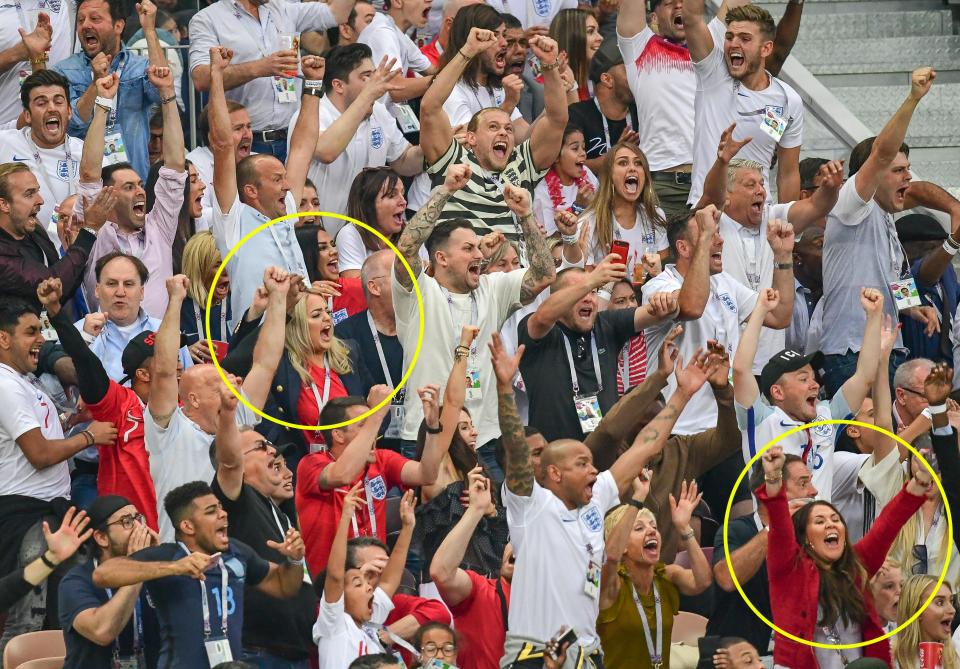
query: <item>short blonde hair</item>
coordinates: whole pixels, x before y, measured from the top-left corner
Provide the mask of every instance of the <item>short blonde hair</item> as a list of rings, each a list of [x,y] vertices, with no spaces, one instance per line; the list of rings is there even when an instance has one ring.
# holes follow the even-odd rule
[[[9,189],[9,176],[16,173],[25,172],[31,172],[30,168],[25,164],[21,162],[0,163],[0,198],[8,201],[11,199]]]
[[[188,295],[198,307],[203,308],[206,304],[208,289],[207,281],[213,274],[222,262],[220,251],[217,247],[213,234],[209,231],[204,231],[196,234],[189,239],[184,248],[182,258],[182,267],[184,275],[189,279]]]

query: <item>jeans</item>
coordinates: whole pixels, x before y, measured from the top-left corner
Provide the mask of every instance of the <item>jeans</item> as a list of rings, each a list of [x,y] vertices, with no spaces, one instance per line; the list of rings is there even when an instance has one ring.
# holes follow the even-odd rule
[[[859,353],[848,350],[845,354],[828,354],[824,356],[823,369],[823,383],[827,390],[828,396],[832,398],[838,392],[845,382],[853,376],[856,370]],[[893,378],[896,368],[905,361],[906,355],[903,351],[895,350],[890,357],[888,372],[891,392],[893,388]],[[857,411],[860,407],[851,407],[853,411]]]
[[[264,154],[268,154],[272,155],[284,163],[286,162],[287,150],[286,139],[281,140],[275,140],[271,142],[253,141],[251,148],[252,153]]]
[[[98,496],[97,487],[97,478],[96,474],[81,473],[74,471],[71,476],[72,480],[71,485],[71,500],[78,509],[88,509],[90,505]]]
[[[309,669],[310,665],[309,660],[299,660],[297,661],[284,659],[271,654],[267,651],[262,649],[253,649],[243,648],[242,659],[260,669]]]

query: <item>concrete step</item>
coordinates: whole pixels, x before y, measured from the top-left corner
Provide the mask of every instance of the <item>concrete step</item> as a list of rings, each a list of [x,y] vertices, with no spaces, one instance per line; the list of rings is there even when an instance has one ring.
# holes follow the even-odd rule
[[[872,39],[892,37],[911,37],[948,36],[952,34],[952,16],[950,10],[933,10],[929,11],[887,12],[868,13],[856,12],[805,14],[802,18],[798,42],[802,44],[808,40],[831,40]],[[778,23],[782,16],[783,8],[775,8],[770,12]],[[841,5],[840,10],[846,10],[845,6]]]
[[[804,7],[804,15],[821,13],[854,12],[868,13],[931,10],[943,9],[944,5],[940,0],[806,0]],[[788,0],[765,0],[756,4],[765,8],[772,13],[777,12],[781,13]]]
[[[813,39],[799,40],[791,54],[798,59],[815,75],[844,75],[870,73],[908,72],[923,66],[931,66],[940,70],[960,70],[960,36],[940,36],[922,37],[891,37],[883,39]]]
[[[908,145],[920,147],[960,146],[960,116],[957,112],[960,107],[960,84],[948,84],[942,85],[937,82],[918,107],[911,122],[907,137]],[[906,96],[907,86],[875,86],[837,87],[832,91],[858,118],[874,132],[878,132],[900,106]]]

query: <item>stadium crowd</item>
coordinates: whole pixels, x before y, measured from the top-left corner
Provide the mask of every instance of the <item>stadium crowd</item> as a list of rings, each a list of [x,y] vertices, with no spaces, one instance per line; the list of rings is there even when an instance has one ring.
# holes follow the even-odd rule
[[[170,0],[17,0],[0,6],[0,639],[7,669],[22,667],[34,632],[62,629],[31,654],[68,669],[271,668],[653,669],[774,667],[792,669],[960,669],[957,605],[960,487],[960,321],[954,260],[960,247],[960,202],[934,183],[913,180],[905,137],[937,75],[930,67],[913,71],[896,114],[843,160],[802,157],[805,109],[801,95],[777,76],[798,36],[804,2],[790,0],[779,23],[749,0],[725,0],[712,17],[701,0],[216,0],[198,9]],[[199,99],[198,146],[184,134]]]

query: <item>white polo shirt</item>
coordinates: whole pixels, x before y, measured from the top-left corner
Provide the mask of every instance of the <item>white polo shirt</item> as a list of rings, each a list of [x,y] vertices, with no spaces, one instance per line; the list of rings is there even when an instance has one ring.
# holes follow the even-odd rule
[[[724,241],[722,256],[724,271],[740,283],[754,291],[764,288],[771,288],[773,284],[774,253],[766,238],[770,218],[787,221],[789,210],[793,203],[764,205],[760,227],[753,229],[742,225],[725,214],[720,215],[719,232]],[[785,329],[774,329],[762,327],[752,372],[759,376],[763,367],[771,357],[785,348]]]
[[[48,52],[49,64],[52,65],[72,55],[75,38],[74,27],[74,19],[76,12],[75,0],[19,0],[21,12],[16,9],[17,3],[12,0],[0,4],[0,50],[5,50],[22,43],[18,30],[22,27],[27,34],[36,28],[39,11],[45,12],[49,16],[52,28],[52,41]],[[21,79],[32,73],[31,65],[26,61],[14,64],[7,70],[0,73],[0,123],[15,122],[22,110],[20,97]]]
[[[376,102],[373,106],[372,113],[361,122],[356,132],[343,152],[331,163],[325,164],[315,159],[311,161],[307,176],[315,183],[321,210],[346,215],[349,191],[354,180],[363,168],[385,166],[399,159],[410,145],[401,132],[394,118],[382,103]],[[326,131],[342,114],[326,95],[320,100],[319,107],[320,132]],[[324,225],[332,236],[345,224],[340,219],[324,218]],[[299,108],[290,120],[288,135],[288,148],[299,114]]]
[[[519,19],[524,30],[534,26],[539,26],[549,28],[553,18],[563,9],[575,9],[579,6],[577,0],[488,0],[488,4],[501,13],[508,13]]]
[[[71,484],[67,460],[38,470],[27,459],[16,440],[28,431],[39,428],[44,438],[51,440],[64,438],[56,406],[46,393],[8,365],[0,364],[0,395],[3,399],[4,410],[0,412],[0,495],[20,495],[48,501],[58,497],[70,498]]]
[[[285,34],[298,34],[305,31],[321,31],[338,26],[328,4],[322,2],[288,2],[284,0],[270,0],[259,6],[259,21],[235,0],[220,0],[199,11],[189,22],[190,40],[189,58],[192,68],[210,64],[209,49],[215,46],[226,46],[234,51],[233,64],[241,64],[262,59],[282,49],[280,35]],[[226,97],[242,104],[246,107],[254,131],[286,128],[291,116],[299,107],[300,82],[297,80],[297,102],[282,103],[277,100],[272,77],[261,77],[226,92]]]
[[[374,66],[378,65],[384,57],[391,59],[396,59],[395,69],[400,69],[404,76],[409,69],[420,73],[433,65],[411,39],[399,28],[394,20],[389,14],[377,13],[369,24],[361,31],[357,41],[370,47]]]
[[[320,669],[342,669],[349,666],[352,661],[364,655],[382,653],[384,650],[372,628],[358,626],[353,618],[345,611],[345,598],[343,592],[337,602],[329,603],[321,595],[318,616],[312,630],[313,639],[318,647],[320,662]],[[383,624],[394,607],[392,600],[379,586],[374,592],[371,622],[375,625]]]
[[[742,323],[747,320],[756,304],[757,293],[742,285],[726,272],[710,276],[710,292],[703,314],[699,319],[681,322],[685,331],[674,341],[685,363],[692,359],[698,349],[705,347],[707,340],[714,339],[724,346],[732,359],[738,346]],[[710,383],[705,385],[692,397],[676,422],[673,433],[682,435],[695,434],[717,426],[717,408]],[[645,283],[642,288],[643,300],[647,304],[651,295],[661,292],[671,292],[682,288],[683,279],[673,264],[668,264],[662,273]],[[659,362],[659,350],[666,336],[678,321],[674,319],[667,319],[645,330],[648,352],[648,375],[656,369]],[[663,393],[668,399],[676,389],[675,376],[671,374]]]
[[[51,224],[55,209],[66,197],[77,192],[79,180],[78,168],[83,146],[83,141],[65,135],[65,142],[61,146],[49,149],[36,146],[32,139],[32,132],[28,126],[19,130],[0,130],[0,163],[19,162],[26,164],[37,179],[44,202],[37,217],[41,225],[47,233],[56,248],[60,247],[55,224]]]
[[[584,589],[588,567],[591,561],[602,567],[605,559],[604,518],[606,513],[620,502],[616,481],[610,471],[603,471],[598,477],[593,487],[592,499],[587,505],[571,510],[552,492],[535,482],[530,496],[523,497],[515,494],[504,483],[502,491],[516,564],[511,587],[508,634],[545,643],[564,625],[575,630],[580,645],[589,646],[597,643],[596,621],[599,611],[599,599],[588,596]]]

